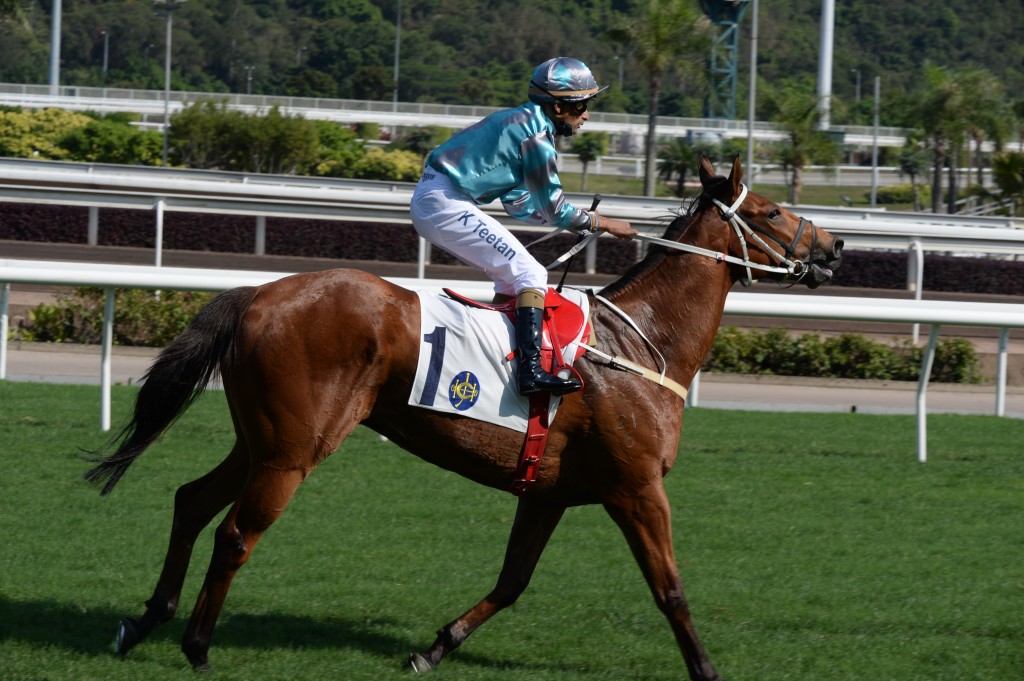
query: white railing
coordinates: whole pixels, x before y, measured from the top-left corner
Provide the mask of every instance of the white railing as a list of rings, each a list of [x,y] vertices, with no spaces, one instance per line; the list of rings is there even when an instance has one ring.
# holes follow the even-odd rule
[[[0,201],[85,206],[89,208],[89,244],[97,243],[100,207],[153,210],[155,227],[155,263],[160,264],[163,245],[163,218],[166,211],[215,213],[253,216],[256,252],[262,255],[267,217],[292,217],[331,220],[407,223],[413,184],[336,179],[90,164],[62,163],[0,159]],[[917,277],[908,287],[920,291],[923,278],[922,251],[980,254],[1018,257],[1024,254],[1024,218],[942,215],[803,206],[794,210],[846,241],[848,248],[907,250],[911,272]],[[629,220],[642,231],[659,234],[680,205],[680,200],[608,195],[601,204],[603,214]],[[531,228],[508,217],[495,202],[484,209],[512,229],[523,231],[549,231],[545,228]],[[568,199],[578,205],[590,205],[591,196],[569,192]],[[592,274],[599,240],[587,251],[587,268]],[[419,264],[421,273],[429,257],[429,249],[421,249]]]
[[[968,302],[924,301],[807,295],[759,294],[736,292],[727,296],[725,314],[767,317],[893,322],[931,325],[931,334],[924,356],[917,394],[917,452],[919,461],[926,461],[926,395],[940,325],[946,324],[1001,328],[996,387],[996,415],[1004,416],[1009,328],[1024,328],[1024,305]],[[115,288],[131,288],[221,291],[238,286],[263,284],[289,275],[284,273],[214,270],[0,259],[0,378],[6,378],[9,287],[11,283],[102,287],[106,291],[101,355],[101,428],[110,429],[111,355]],[[442,283],[424,279],[389,279],[406,288],[439,288]],[[460,282],[460,288],[470,293],[490,293],[491,284],[482,282]],[[695,405],[697,386],[691,386],[691,405]]]
[[[429,103],[399,102],[222,93],[170,91],[167,105],[173,113],[194,102],[211,101],[222,103],[230,109],[252,113],[265,112],[276,106],[286,114],[344,123],[377,123],[394,126],[419,127],[431,125],[460,129],[499,109],[491,107]],[[73,86],[61,86],[54,95],[48,85],[0,83],[0,104],[30,108],[54,107],[80,111],[126,111],[163,118],[165,91]],[[745,139],[748,134],[748,121],[659,116],[657,132],[660,137],[686,136],[692,134],[708,134]],[[647,115],[603,112],[598,108],[590,114],[586,129],[617,134],[646,135]],[[871,145],[874,139],[874,129],[868,126],[835,126],[834,130],[842,135],[846,144]],[[878,145],[899,147],[905,143],[907,131],[901,128],[881,127],[878,131]],[[785,133],[771,122],[754,121],[753,137],[763,140],[780,140]]]

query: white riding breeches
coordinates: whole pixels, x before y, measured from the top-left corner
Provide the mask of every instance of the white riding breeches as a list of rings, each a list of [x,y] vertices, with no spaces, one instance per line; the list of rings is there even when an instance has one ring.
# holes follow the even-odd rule
[[[428,168],[417,184],[410,206],[411,218],[417,233],[431,243],[484,272],[494,283],[495,293],[514,296],[526,289],[547,290],[547,271],[505,226],[482,211],[476,203],[457,189],[445,175]]]

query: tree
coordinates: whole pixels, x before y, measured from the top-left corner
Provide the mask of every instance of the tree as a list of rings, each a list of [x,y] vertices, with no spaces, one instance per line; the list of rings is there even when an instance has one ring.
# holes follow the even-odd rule
[[[592,133],[588,132],[574,137],[571,147],[572,152],[577,154],[582,166],[580,191],[584,193],[587,189],[588,168],[589,163],[608,153],[609,139],[607,133]]]
[[[789,187],[789,203],[798,204],[803,182],[802,177],[804,167],[815,161],[829,165],[834,164],[838,156],[837,146],[824,131],[819,129],[822,113],[818,100],[810,87],[797,84],[791,84],[776,89],[771,97],[771,103],[774,108],[773,120],[784,132],[787,138],[777,146],[778,157],[786,171],[790,174]]]
[[[659,178],[670,184],[676,178],[675,196],[681,198],[685,196],[685,182],[688,171],[696,168],[702,156],[706,156],[713,161],[719,157],[721,149],[720,143],[705,139],[698,139],[693,142],[681,137],[672,139],[668,144],[663,147],[659,155]]]
[[[915,99],[917,106],[917,119],[926,136],[926,144],[930,147],[933,157],[932,194],[932,212],[940,213],[942,197],[942,170],[948,162],[952,170],[956,165],[955,149],[962,143],[964,126],[962,111],[963,94],[960,85],[949,69],[926,64],[922,81]],[[950,213],[955,202],[955,171],[951,176],[949,204]]]
[[[648,120],[645,153],[646,170],[644,184],[644,194],[651,197],[655,194],[657,166],[657,136],[656,131],[660,97],[666,72],[674,66],[683,71],[687,61],[703,65],[710,43],[710,24],[691,0],[646,0],[646,4],[637,10],[635,17],[613,35],[628,45],[645,75],[648,94]]]
[[[1024,208],[1024,153],[1002,153],[995,156],[993,162],[993,178],[996,185],[1001,191],[1003,196],[1014,201],[1014,209]]]
[[[974,143],[974,155],[973,164],[977,171],[977,184],[983,185],[983,171],[982,144],[987,139],[993,143],[996,151],[1000,151],[1014,126],[1014,113],[1003,85],[994,75],[983,69],[972,68],[959,72],[956,77],[964,92],[963,105],[964,124],[968,136]]]
[[[57,109],[44,109],[33,111],[0,111],[0,156],[40,159],[63,159],[68,157],[68,151],[58,144],[58,140],[71,131],[88,125],[93,119],[84,114],[69,112]]]
[[[156,130],[141,130],[116,117],[107,117],[89,122],[86,126],[73,129],[59,139],[56,144],[67,151],[69,158],[79,161],[133,165],[157,165],[161,162],[162,150],[162,135]]]
[[[912,136],[901,149],[898,161],[901,175],[908,175],[910,179],[913,198],[913,211],[921,211],[923,207],[921,202],[919,185],[917,180],[926,173],[932,159],[930,151],[924,148],[920,140]]]

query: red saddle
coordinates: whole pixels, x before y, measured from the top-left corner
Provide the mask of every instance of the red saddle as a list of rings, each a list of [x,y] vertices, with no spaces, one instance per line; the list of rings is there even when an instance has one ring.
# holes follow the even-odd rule
[[[571,366],[563,361],[563,347],[575,340],[582,330],[581,342],[588,343],[591,335],[591,327],[581,308],[550,287],[546,293],[543,320],[541,359],[542,368],[551,374],[566,369],[580,376]],[[527,430],[517,467],[509,491],[518,496],[524,494],[536,480],[546,445],[549,424],[550,394],[538,393],[530,396]],[[499,305],[472,300],[445,287],[444,292],[452,298],[469,306],[501,312],[509,318],[510,322],[515,323],[515,299]],[[583,348],[578,348],[571,359],[572,363],[584,353]],[[514,350],[506,358],[511,359],[514,355]]]
[[[545,298],[543,321],[541,360],[542,368],[549,373],[569,367],[562,359],[562,349],[568,344],[574,341],[582,329],[581,342],[589,343],[591,331],[589,322],[585,317],[581,308],[553,288],[548,288]],[[514,299],[498,304],[481,302],[462,295],[448,288],[442,290],[451,298],[471,307],[504,313],[511,323],[515,323],[516,304]],[[583,354],[583,349],[578,348],[571,360],[573,362]],[[514,355],[514,351],[507,357],[511,359]]]

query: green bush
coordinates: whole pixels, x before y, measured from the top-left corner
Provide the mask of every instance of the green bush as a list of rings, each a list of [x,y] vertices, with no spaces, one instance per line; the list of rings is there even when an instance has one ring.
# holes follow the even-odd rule
[[[793,337],[783,328],[745,332],[734,327],[722,327],[717,335],[702,370],[733,373],[889,380],[918,380],[924,351],[907,341],[891,345],[877,342],[857,334],[844,334],[823,339],[817,333]],[[978,360],[973,345],[964,338],[941,339],[938,343],[930,380],[957,383],[975,383],[979,380],[977,368]]]
[[[876,203],[881,204],[912,204],[914,200],[913,193],[913,186],[909,183],[897,184],[878,187],[876,191]],[[930,187],[925,183],[918,183],[919,200],[924,204],[930,202],[931,192]],[[870,191],[864,195],[870,198]]]
[[[354,166],[354,177],[365,179],[416,182],[422,173],[422,159],[414,152],[399,150],[385,150],[378,148],[371,148],[366,153]]]
[[[786,329],[779,327],[764,331],[743,331],[734,327],[722,327],[716,337],[702,370],[729,373],[917,381],[924,351],[907,341],[892,345],[876,342],[857,334],[844,334],[823,339],[818,334],[790,335]],[[172,291],[116,290],[115,295],[114,344],[130,346],[164,347],[183,331],[196,313],[212,299],[212,294]],[[98,288],[80,287],[70,293],[58,295],[56,303],[39,305],[29,312],[29,326],[14,333],[15,338],[30,341],[95,344],[101,341],[104,302],[104,291]],[[973,345],[965,338],[948,338],[938,343],[930,380],[953,383],[978,383],[978,360]]]
[[[115,291],[115,309],[113,331],[113,344],[128,346],[164,347],[183,331],[196,313],[212,299],[212,294],[175,291],[119,290]],[[18,334],[19,339],[30,341],[94,344],[101,343],[105,297],[103,289],[81,286],[70,293],[58,295],[55,304],[42,304],[29,311],[29,325]]]

